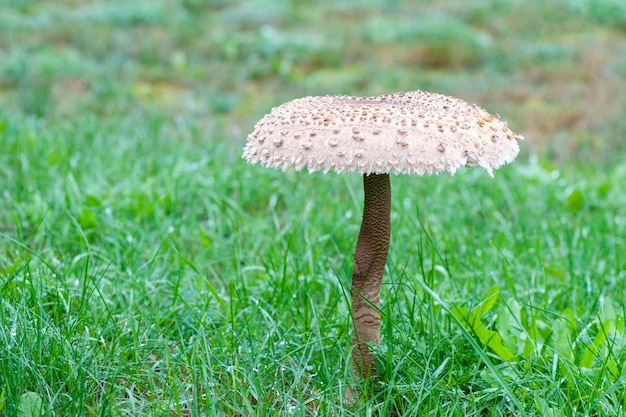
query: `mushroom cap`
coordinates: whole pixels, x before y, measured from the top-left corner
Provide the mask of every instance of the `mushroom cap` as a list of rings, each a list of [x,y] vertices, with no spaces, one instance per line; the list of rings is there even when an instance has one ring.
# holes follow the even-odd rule
[[[248,162],[285,170],[293,166],[297,171],[307,167],[309,171],[357,172],[362,174],[403,173],[421,175],[446,171],[452,174],[461,166],[478,166],[484,168],[491,177],[494,168],[513,161],[519,151],[517,140],[524,138],[512,132],[498,115],[492,115],[478,106],[454,97],[420,91],[413,91],[372,97],[328,96],[305,97],[288,102],[274,108],[256,124],[254,130],[248,137],[243,156]]]

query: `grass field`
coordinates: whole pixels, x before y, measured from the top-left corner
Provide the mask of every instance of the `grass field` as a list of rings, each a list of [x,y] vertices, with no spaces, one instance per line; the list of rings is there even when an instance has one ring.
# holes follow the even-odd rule
[[[332,1],[282,0],[111,0],[0,0],[0,416],[546,416],[626,416],[626,87],[626,3],[619,0]],[[433,177],[393,176],[392,245],[382,294],[383,342],[376,350],[382,374],[367,396],[350,405],[344,401],[345,385],[351,381],[349,283],[363,202],[360,176],[277,171],[246,164],[240,155],[255,121],[279,103],[301,96],[327,94],[373,95],[417,89],[455,95],[501,115],[515,132],[525,135],[518,161],[497,171],[493,180],[477,169]]]

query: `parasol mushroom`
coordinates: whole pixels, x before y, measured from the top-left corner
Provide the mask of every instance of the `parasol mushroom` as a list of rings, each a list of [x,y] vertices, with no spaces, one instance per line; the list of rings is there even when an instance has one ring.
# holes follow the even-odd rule
[[[293,100],[275,108],[258,122],[248,138],[243,154],[245,160],[268,167],[286,169],[293,167],[297,170],[307,167],[310,172],[316,171],[355,172],[364,175],[364,209],[361,227],[354,255],[351,295],[352,300],[353,338],[352,367],[360,376],[367,377],[376,375],[375,357],[366,344],[379,342],[380,336],[379,294],[390,242],[390,219],[391,197],[389,174],[435,174],[446,171],[453,175],[460,166],[476,166],[484,168],[489,176],[493,178],[493,169],[513,161],[519,151],[517,140],[523,138],[509,130],[506,123],[478,106],[454,97],[419,91],[368,97],[337,96],[309,97]]]

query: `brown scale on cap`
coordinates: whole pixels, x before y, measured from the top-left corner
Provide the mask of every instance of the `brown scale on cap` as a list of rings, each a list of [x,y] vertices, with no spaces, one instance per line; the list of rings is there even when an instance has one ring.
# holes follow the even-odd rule
[[[293,166],[297,169],[363,173],[365,198],[363,218],[355,252],[351,294],[354,329],[352,365],[359,375],[366,377],[376,374],[375,360],[366,343],[378,343],[380,336],[379,293],[390,242],[390,218],[391,196],[389,174],[432,174],[446,171],[453,174],[462,166],[480,166],[492,177],[492,171],[502,165],[513,161],[519,151],[517,140],[523,138],[512,132],[498,115],[492,115],[478,106],[453,97],[419,91],[368,97],[334,96],[300,98],[276,107],[256,124],[254,131],[248,137],[243,156],[248,162],[285,170]]]

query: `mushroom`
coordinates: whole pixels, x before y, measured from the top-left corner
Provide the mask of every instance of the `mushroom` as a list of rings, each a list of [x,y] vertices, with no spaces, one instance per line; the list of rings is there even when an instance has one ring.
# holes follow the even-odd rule
[[[377,374],[374,356],[367,344],[378,344],[380,337],[380,308],[379,295],[390,242],[390,220],[391,194],[389,174],[437,174],[444,171],[454,174],[460,166],[481,166],[491,178],[493,169],[513,161],[519,151],[518,140],[524,138],[510,131],[506,123],[478,106],[454,97],[419,91],[369,97],[336,96],[308,97],[293,100],[274,108],[256,124],[245,145],[243,157],[248,162],[274,168],[317,171],[354,172],[362,174],[364,182],[364,211],[354,256],[351,293],[352,302],[353,334],[352,366],[358,375],[368,378]]]

